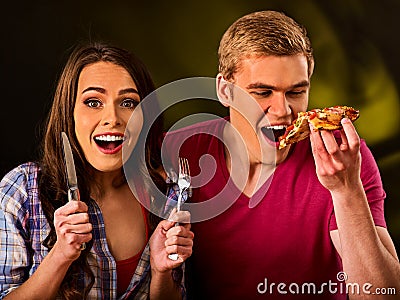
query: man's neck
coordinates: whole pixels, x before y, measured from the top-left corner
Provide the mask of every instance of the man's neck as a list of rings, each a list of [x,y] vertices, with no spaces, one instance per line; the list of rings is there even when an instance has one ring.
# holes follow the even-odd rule
[[[250,197],[268,180],[275,169],[275,165],[271,164],[266,164],[252,157],[249,150],[243,142],[243,140],[235,134],[230,126],[225,126],[223,137],[226,165],[231,177],[236,185],[246,196]]]

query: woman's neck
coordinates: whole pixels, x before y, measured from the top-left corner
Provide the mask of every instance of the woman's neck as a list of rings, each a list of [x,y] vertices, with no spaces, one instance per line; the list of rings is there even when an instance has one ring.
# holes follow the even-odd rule
[[[113,172],[105,172],[95,171],[93,175],[93,182],[91,190],[92,198],[97,199],[103,198],[106,195],[120,189],[126,185],[126,179],[122,170],[118,170]]]

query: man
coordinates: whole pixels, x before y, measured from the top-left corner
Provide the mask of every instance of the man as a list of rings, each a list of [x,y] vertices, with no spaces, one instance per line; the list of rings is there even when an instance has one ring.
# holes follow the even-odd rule
[[[165,141],[170,152],[189,159],[194,186],[190,203],[200,203],[212,199],[232,201],[232,205],[219,215],[201,222],[194,223],[192,227],[196,237],[192,256],[187,264],[189,291],[194,299],[256,299],[260,298],[279,299],[346,299],[347,295],[353,300],[379,293],[379,288],[395,288],[399,298],[400,290],[400,267],[394,246],[386,228],[383,210],[384,192],[377,166],[364,141],[360,139],[352,123],[347,118],[342,121],[343,129],[336,132],[311,130],[311,137],[282,149],[277,148],[276,138],[296,117],[298,112],[307,110],[310,83],[314,62],[311,45],[304,28],[282,13],[271,11],[261,11],[244,16],[232,24],[221,39],[219,50],[219,73],[217,77],[217,92],[220,102],[229,108],[229,118],[209,121],[168,133]],[[205,162],[211,155],[214,161],[207,167]],[[391,295],[385,295],[383,299],[390,299]]]

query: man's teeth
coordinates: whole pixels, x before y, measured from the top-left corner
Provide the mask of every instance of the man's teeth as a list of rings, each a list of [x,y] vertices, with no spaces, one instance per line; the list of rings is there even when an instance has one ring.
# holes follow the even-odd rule
[[[266,126],[265,128],[269,129],[278,130],[286,129],[286,126],[284,125],[277,125],[273,126]]]
[[[108,141],[106,142],[115,141],[123,141],[123,136],[106,135],[103,135],[95,137],[95,140],[102,141]]]

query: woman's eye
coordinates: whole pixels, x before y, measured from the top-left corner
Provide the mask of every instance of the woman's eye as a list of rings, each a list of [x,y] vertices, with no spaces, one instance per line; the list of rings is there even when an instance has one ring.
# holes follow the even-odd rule
[[[139,101],[132,99],[124,99],[121,104],[122,107],[127,108],[135,108],[139,103]]]
[[[99,100],[95,99],[88,99],[84,101],[84,104],[88,106],[89,107],[93,108],[97,108],[101,106],[101,102]]]

